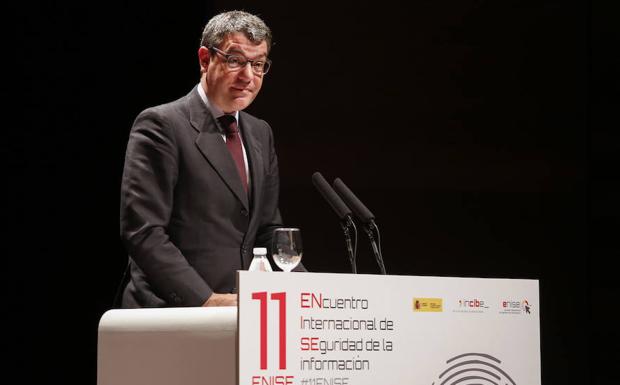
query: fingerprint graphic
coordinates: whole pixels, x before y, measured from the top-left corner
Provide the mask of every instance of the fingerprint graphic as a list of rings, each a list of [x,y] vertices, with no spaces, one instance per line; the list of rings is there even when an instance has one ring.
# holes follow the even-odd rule
[[[446,361],[447,367],[431,385],[487,385],[491,384],[496,385],[516,385],[515,381],[500,367],[502,361],[490,355],[482,353],[466,353],[451,358]]]

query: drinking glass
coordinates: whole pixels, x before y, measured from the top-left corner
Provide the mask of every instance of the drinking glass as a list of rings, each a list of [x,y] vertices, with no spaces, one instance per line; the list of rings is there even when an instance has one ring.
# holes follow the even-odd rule
[[[285,272],[289,272],[293,269],[300,263],[302,256],[302,243],[301,234],[299,228],[278,228],[274,230],[273,238],[272,253],[273,259],[276,265]]]

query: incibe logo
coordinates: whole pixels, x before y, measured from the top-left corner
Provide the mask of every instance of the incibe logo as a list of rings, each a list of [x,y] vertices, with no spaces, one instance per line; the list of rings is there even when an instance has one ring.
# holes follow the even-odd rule
[[[477,298],[471,299],[458,299],[458,308],[453,311],[455,312],[469,312],[480,313],[489,308],[489,307],[484,300]]]

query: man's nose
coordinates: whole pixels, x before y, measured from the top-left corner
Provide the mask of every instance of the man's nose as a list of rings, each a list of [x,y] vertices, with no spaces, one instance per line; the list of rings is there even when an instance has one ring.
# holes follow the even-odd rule
[[[246,79],[252,79],[254,75],[252,68],[252,65],[249,61],[246,65],[241,68],[240,72],[240,76]]]

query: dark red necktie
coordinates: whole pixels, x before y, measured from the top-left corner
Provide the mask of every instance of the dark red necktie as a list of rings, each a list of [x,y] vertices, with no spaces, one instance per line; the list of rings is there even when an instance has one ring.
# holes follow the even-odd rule
[[[247,177],[242,146],[237,123],[235,117],[231,115],[224,115],[219,118],[220,123],[225,131],[226,139],[226,144],[236,164],[238,172],[244,188],[247,194],[248,188]]]

